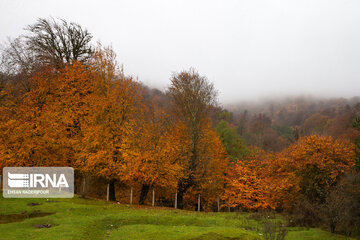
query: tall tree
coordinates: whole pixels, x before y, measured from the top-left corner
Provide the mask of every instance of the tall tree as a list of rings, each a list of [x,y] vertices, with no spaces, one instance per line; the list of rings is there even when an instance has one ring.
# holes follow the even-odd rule
[[[199,163],[198,146],[204,127],[209,119],[209,109],[217,104],[217,98],[216,100],[217,93],[213,84],[208,81],[206,77],[200,76],[198,72],[191,68],[189,71],[184,71],[174,74],[171,79],[171,85],[169,89],[169,92],[172,102],[173,109],[178,119],[184,123],[187,129],[189,138],[191,142],[190,153],[190,157],[187,166],[186,176],[178,181],[178,204],[179,208],[183,208],[183,195],[194,183],[194,172]]]
[[[94,81],[95,87],[91,99],[89,99],[89,105],[92,109],[86,117],[83,129],[84,136],[78,156],[78,165],[83,171],[104,179],[109,183],[109,200],[115,200],[115,183],[117,180],[126,181],[130,181],[129,167],[132,163],[132,158],[134,149],[131,148],[132,140],[138,127],[138,123],[142,116],[143,106],[141,90],[139,84],[130,77],[126,77],[121,70],[118,69],[115,60],[115,53],[110,49],[101,49],[101,46],[90,62],[96,74]]]
[[[225,173],[229,164],[228,160],[228,156],[216,131],[209,126],[205,125],[197,148],[198,160],[196,170],[192,171],[194,183],[188,191],[187,197],[191,200],[186,204],[190,207],[195,205],[197,208],[197,199],[193,199],[200,194],[201,196],[201,207],[204,208],[210,209],[213,204],[221,194],[222,194],[225,182]]]
[[[130,173],[132,180],[142,185],[139,204],[144,204],[148,192],[150,188],[161,187],[169,189],[175,189],[178,181],[183,172],[183,168],[182,163],[187,155],[186,152],[186,147],[188,144],[183,131],[184,126],[173,124],[169,115],[165,113],[163,109],[155,105],[151,105],[151,109],[147,109],[145,117],[140,124],[140,126],[136,131],[136,135],[133,139],[132,149],[134,149],[132,159],[131,173]]]

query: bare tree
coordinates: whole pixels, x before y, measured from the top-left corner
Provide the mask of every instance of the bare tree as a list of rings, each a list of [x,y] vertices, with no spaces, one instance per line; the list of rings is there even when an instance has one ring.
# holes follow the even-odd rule
[[[13,40],[9,38],[6,46],[2,46],[1,63],[1,72],[5,72],[8,74],[13,75],[21,73],[28,73],[32,72],[36,61],[37,61],[35,53],[30,50],[27,46],[24,38],[20,36],[20,37],[13,39]]]
[[[72,22],[68,23],[65,19],[59,19],[58,23],[54,18],[49,19],[39,18],[35,24],[29,25],[26,29],[30,34],[25,36],[28,47],[36,53],[38,57],[45,61],[49,61],[57,65],[64,63],[70,63],[74,60],[81,61],[85,61],[90,57],[94,50],[90,43],[92,38],[92,36],[87,30],[82,28],[79,24]]]
[[[73,22],[69,23],[63,19],[56,20],[52,18],[50,20],[41,18],[34,24],[26,26],[27,33],[18,37],[13,40],[9,39],[7,45],[2,47],[1,61],[2,63],[0,71],[10,74],[29,73],[34,71],[38,65],[51,64],[57,67],[61,67],[63,63],[70,63],[75,60],[78,61],[86,61],[94,52],[94,48],[91,44],[92,35],[87,30],[82,28],[79,24]]]
[[[92,35],[87,30],[82,28],[79,24],[73,22],[69,23],[63,19],[56,20],[52,18],[50,20],[39,18],[35,24],[26,27],[27,33],[14,39],[9,39],[6,45],[1,47],[1,57],[0,72],[4,74],[3,78],[8,82],[10,81],[27,91],[30,87],[28,80],[39,68],[49,65],[58,68],[62,67],[64,63],[70,63],[75,60],[85,62],[94,52],[94,48],[91,44]]]
[[[194,185],[194,178],[192,172],[196,169],[198,162],[197,148],[202,129],[202,126],[209,117],[210,109],[217,105],[217,93],[213,84],[208,81],[206,77],[200,76],[197,70],[191,69],[188,71],[183,71],[172,76],[171,85],[169,89],[169,93],[172,100],[173,109],[180,120],[185,123],[189,131],[189,137],[191,140],[191,156],[189,160],[186,177],[179,180],[178,187],[178,207],[183,208],[183,195],[190,187]]]

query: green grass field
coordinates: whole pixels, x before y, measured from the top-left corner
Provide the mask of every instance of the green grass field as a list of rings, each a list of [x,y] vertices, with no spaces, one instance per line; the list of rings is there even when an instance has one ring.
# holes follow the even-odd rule
[[[146,207],[140,208],[132,206],[110,203],[100,200],[77,198],[67,199],[23,199],[5,199],[0,197],[0,239],[19,239],[23,240],[32,239],[117,239],[195,239],[263,239],[263,220],[252,219],[250,214],[238,213],[201,213],[178,210]],[[328,233],[319,229],[288,228],[287,239],[346,239],[345,237]],[[282,221],[278,218],[270,221]]]

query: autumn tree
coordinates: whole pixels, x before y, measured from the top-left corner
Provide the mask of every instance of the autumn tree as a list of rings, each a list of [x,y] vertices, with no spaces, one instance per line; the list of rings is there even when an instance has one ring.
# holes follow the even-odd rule
[[[245,160],[236,163],[229,171],[227,179],[227,186],[225,190],[224,199],[232,204],[232,206],[239,206],[246,209],[277,208],[281,208],[292,209],[298,201],[306,201],[310,204],[322,204],[332,187],[336,185],[343,173],[354,165],[354,145],[348,141],[340,139],[335,140],[330,137],[322,137],[314,135],[313,136],[300,138],[300,140],[278,154],[266,153],[261,149],[252,148]]]
[[[283,191],[278,191],[279,195],[284,194],[286,200],[295,199],[302,195],[312,203],[324,203],[327,192],[336,183],[341,175],[347,170],[354,166],[355,153],[353,144],[346,140],[338,139],[335,140],[331,137],[323,137],[314,135],[312,136],[300,138],[299,141],[291,145],[291,146],[279,153],[269,167],[269,176],[272,176],[284,184]],[[277,175],[278,173],[284,173],[281,180]]]
[[[8,137],[11,136],[11,127],[9,127],[14,125],[13,120],[16,115],[15,108],[16,110],[16,99],[12,95],[10,89],[6,85],[8,84],[4,81],[1,81],[0,84],[0,169],[7,165],[6,162],[9,158],[11,154],[9,151],[9,142],[10,142]]]
[[[176,125],[171,121],[171,117],[161,108],[151,103],[150,109],[145,108],[146,112],[145,117],[139,125],[138,129],[134,132],[134,136],[131,147],[133,149],[132,154],[132,165],[129,166],[130,172],[129,176],[133,182],[140,183],[142,186],[139,200],[139,204],[143,204],[150,189],[158,187],[165,188],[169,191],[171,189],[176,189],[178,180],[183,174],[183,163],[188,155],[187,151],[189,143],[184,133],[184,126],[181,124]]]
[[[247,155],[240,161],[238,161],[229,167],[226,178],[226,185],[222,199],[232,207],[237,207],[244,210],[257,210],[261,209],[274,208],[274,204],[271,198],[271,194],[269,186],[270,181],[266,174],[266,170],[269,159],[274,157],[271,153],[267,153],[263,150],[256,147],[251,147]]]
[[[96,74],[94,80],[95,88],[89,103],[91,110],[85,119],[82,143],[79,150],[77,165],[85,172],[104,179],[109,183],[109,200],[115,200],[115,181],[119,180],[125,182],[130,180],[129,167],[131,164],[131,152],[136,150],[131,148],[132,140],[134,133],[137,129],[139,119],[142,115],[142,98],[141,89],[138,83],[130,77],[126,77],[116,64],[114,52],[110,49],[100,49],[94,55],[90,63]]]
[[[191,68],[189,71],[184,71],[174,74],[171,79],[171,85],[169,89],[169,94],[171,98],[174,113],[176,114],[177,118],[185,124],[188,136],[191,142],[191,146],[189,150],[190,156],[187,166],[186,176],[178,181],[178,205],[181,209],[183,206],[183,198],[184,194],[190,187],[194,185],[194,172],[198,166],[199,162],[198,148],[199,142],[202,136],[203,130],[209,117],[208,118],[209,109],[216,104],[216,96],[217,94],[212,83],[209,83],[206,77],[200,76],[198,72]]]
[[[14,103],[11,110],[12,114],[10,121],[4,123],[3,140],[2,144],[5,154],[2,159],[3,163],[8,166],[72,166],[74,162],[74,145],[81,129],[82,119],[87,113],[85,102],[91,88],[91,83],[92,75],[83,64],[75,62],[74,64],[67,66],[55,74],[51,67],[45,68],[30,79],[30,83],[33,87],[26,93],[13,100]]]
[[[228,181],[226,186],[224,195],[223,199],[233,207],[239,207],[242,209],[263,209],[269,206],[266,200],[265,192],[264,187],[262,183],[262,179],[257,176],[256,169],[252,166],[243,161],[239,161],[228,174]]]
[[[198,194],[201,196],[201,208],[205,210],[213,208],[212,206],[223,193],[225,181],[225,173],[229,163],[228,155],[225,148],[223,146],[220,138],[216,131],[210,127],[209,124],[202,129],[202,136],[199,140],[197,151],[198,157],[197,167],[192,171],[194,184],[188,189],[186,198],[190,198],[186,205],[191,209],[195,205],[196,207]]]

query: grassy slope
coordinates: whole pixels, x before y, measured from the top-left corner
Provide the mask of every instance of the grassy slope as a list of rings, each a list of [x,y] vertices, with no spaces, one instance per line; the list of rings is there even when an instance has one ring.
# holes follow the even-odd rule
[[[136,208],[107,202],[99,200],[83,199],[75,197],[74,199],[40,199],[5,199],[0,196],[0,215],[26,212],[30,213],[39,210],[43,212],[57,212],[53,215],[36,218],[28,218],[21,222],[0,224],[0,239],[97,239],[171,239],[261,239],[262,222],[246,218],[247,214],[225,213],[200,213],[185,211],[164,209]],[[344,239],[346,238],[316,229],[289,228],[288,239]],[[39,224],[51,224],[52,228],[34,228]],[[37,206],[30,206],[26,204],[36,202],[42,204]]]

